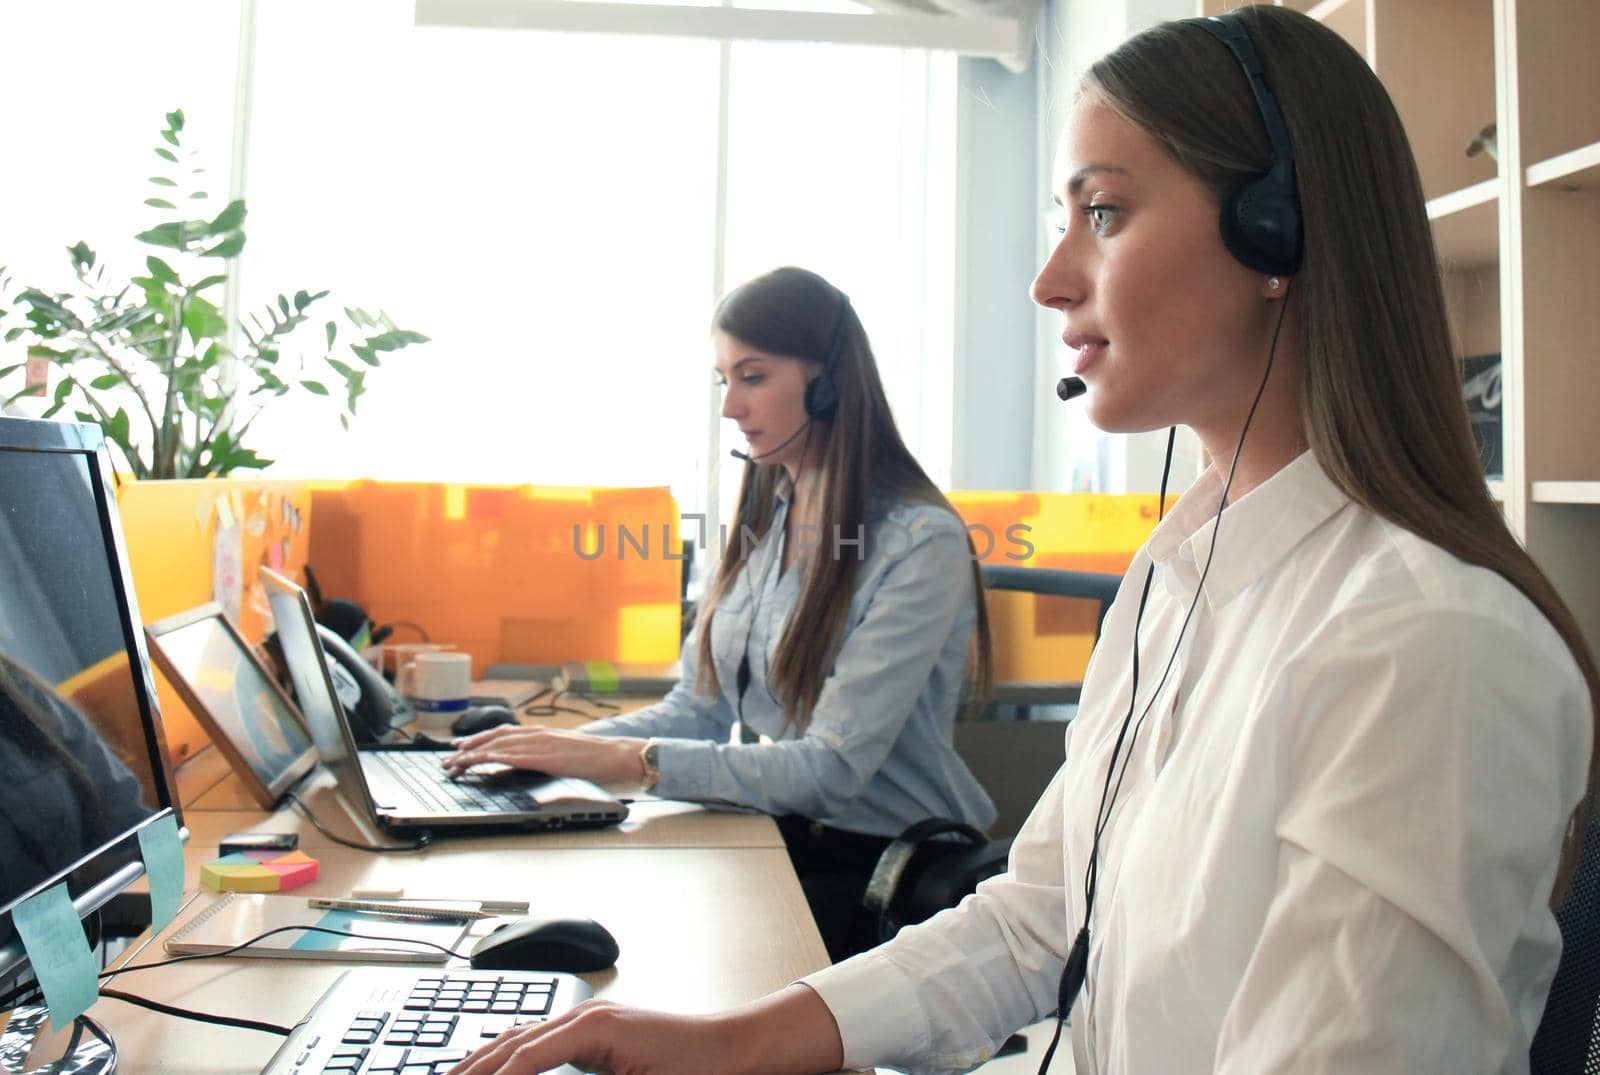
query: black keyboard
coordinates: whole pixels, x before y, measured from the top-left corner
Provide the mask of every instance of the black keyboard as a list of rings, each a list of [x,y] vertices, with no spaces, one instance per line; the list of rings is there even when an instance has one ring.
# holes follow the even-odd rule
[[[542,1022],[573,1007],[592,994],[586,983],[570,975],[512,971],[414,971],[364,966],[345,972],[312,1008],[263,1071],[277,1075],[441,1075],[478,1048],[512,1026],[531,1021]]]
[[[362,758],[372,758],[422,803],[438,812],[535,813],[542,810],[538,800],[526,790],[507,783],[503,774],[510,774],[510,780],[530,781],[537,778],[510,769],[487,773],[468,773],[452,781],[444,776],[440,761],[442,755],[435,752],[381,751],[365,753]]]

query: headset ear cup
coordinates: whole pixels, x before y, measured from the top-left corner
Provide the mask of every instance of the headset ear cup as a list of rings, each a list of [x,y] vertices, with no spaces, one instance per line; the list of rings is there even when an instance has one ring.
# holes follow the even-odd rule
[[[1224,243],[1232,255],[1249,269],[1266,274],[1291,275],[1299,268],[1301,250],[1299,213],[1293,197],[1286,195],[1270,177],[1262,177],[1240,184],[1231,192],[1222,209],[1221,228]]]
[[[822,374],[808,383],[805,391],[804,402],[808,416],[815,420],[831,420],[834,416],[837,408],[838,394],[831,374],[825,370]]]

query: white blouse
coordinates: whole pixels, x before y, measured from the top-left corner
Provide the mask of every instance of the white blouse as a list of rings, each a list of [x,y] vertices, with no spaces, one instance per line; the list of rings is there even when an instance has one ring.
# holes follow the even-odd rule
[[[1225,510],[1204,595],[1141,732],[1102,843],[1087,982],[1071,1017],[1077,1072],[1158,1075],[1183,1072],[1522,1072],[1559,956],[1560,938],[1548,901],[1567,818],[1584,791],[1592,734],[1587,687],[1555,630],[1513,586],[1349,502],[1307,453]],[[955,909],[873,951],[804,979],[827,1002],[843,1034],[846,1067],[895,1066],[918,1071],[963,1071],[987,1059],[1011,1031],[1052,1012],[1063,959],[1082,920],[1084,874],[1108,760],[1129,701],[1133,621],[1148,564],[1156,570],[1140,634],[1139,710],[1160,681],[1205,563],[1221,481],[1209,471],[1162,522],[1131,565],[1088,669],[1079,716],[1067,729],[1067,759],[1014,844],[1009,870]]]

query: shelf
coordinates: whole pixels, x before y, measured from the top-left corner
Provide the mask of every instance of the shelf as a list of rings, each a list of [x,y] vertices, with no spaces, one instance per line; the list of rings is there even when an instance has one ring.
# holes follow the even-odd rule
[[[1556,504],[1600,504],[1600,481],[1535,481],[1532,485],[1532,499],[1535,503]]]
[[[1562,189],[1600,189],[1600,141],[1531,165],[1527,170],[1527,184],[1531,187],[1551,186]]]
[[[1505,498],[1505,483],[1503,479],[1493,478],[1486,480],[1487,489],[1492,499],[1498,502],[1503,502]]]
[[[1498,179],[1490,179],[1433,199],[1427,203],[1427,214],[1432,226],[1436,249],[1441,260],[1449,267],[1463,268],[1490,264],[1499,259],[1498,225]]]

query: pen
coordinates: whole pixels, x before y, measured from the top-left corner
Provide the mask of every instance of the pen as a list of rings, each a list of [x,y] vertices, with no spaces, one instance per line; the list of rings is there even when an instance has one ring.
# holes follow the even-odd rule
[[[419,903],[415,904],[383,901],[324,898],[313,898],[307,900],[308,907],[314,909],[341,910],[386,917],[443,921],[468,922],[495,916],[492,912],[458,907],[442,907]]]

